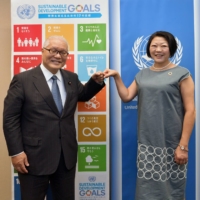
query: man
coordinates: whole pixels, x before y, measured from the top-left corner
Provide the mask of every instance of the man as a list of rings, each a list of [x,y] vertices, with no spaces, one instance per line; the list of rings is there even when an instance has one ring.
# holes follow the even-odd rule
[[[87,101],[97,93],[105,86],[103,73],[98,72],[93,75],[88,82],[84,85],[79,81],[77,74],[61,69],[65,65],[68,54],[68,45],[66,40],[60,36],[50,36],[44,43],[42,50],[42,64],[34,69],[24,72],[14,76],[4,102],[3,125],[5,138],[7,143],[8,151],[14,167],[18,172],[20,182],[21,194],[23,200],[44,200],[48,187],[50,181],[52,191],[53,199],[58,200],[74,200],[74,184],[77,156],[77,145],[74,115],[78,101]],[[53,97],[56,92],[58,97]]]

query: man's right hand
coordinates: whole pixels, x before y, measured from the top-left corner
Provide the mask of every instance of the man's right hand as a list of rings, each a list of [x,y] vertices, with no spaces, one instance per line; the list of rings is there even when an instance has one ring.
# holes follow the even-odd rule
[[[27,171],[26,166],[29,166],[28,160],[26,155],[24,152],[20,154],[12,157],[11,158],[12,163],[14,167],[18,172],[23,173],[28,173],[28,169]]]

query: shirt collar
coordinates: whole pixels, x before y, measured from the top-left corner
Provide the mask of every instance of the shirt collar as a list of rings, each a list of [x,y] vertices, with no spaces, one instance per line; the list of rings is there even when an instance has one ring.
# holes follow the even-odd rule
[[[56,75],[59,81],[62,81],[62,78],[60,70],[57,70],[59,71],[55,74],[53,74],[45,67],[44,66],[42,63],[40,66],[43,73],[45,77],[46,81],[49,81],[53,75]]]

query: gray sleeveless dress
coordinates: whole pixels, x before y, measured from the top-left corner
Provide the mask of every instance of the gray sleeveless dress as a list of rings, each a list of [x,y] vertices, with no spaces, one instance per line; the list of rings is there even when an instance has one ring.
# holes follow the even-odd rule
[[[183,200],[185,196],[185,187],[186,181],[187,165],[177,165],[174,161],[174,151],[179,143],[182,131],[182,127],[184,115],[184,111],[183,104],[180,92],[179,83],[190,75],[190,72],[185,68],[178,66],[162,71],[153,71],[148,68],[143,69],[137,74],[135,78],[138,88],[138,143],[137,166],[138,169],[137,174],[137,178],[136,195],[135,200]]]

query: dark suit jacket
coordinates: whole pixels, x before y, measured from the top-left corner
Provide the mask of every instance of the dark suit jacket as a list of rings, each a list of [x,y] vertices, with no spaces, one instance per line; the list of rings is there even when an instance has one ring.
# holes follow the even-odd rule
[[[24,72],[14,76],[4,102],[3,125],[5,137],[7,144],[9,155],[14,155],[24,151],[27,155],[30,166],[27,168],[30,174],[37,175],[43,175],[52,174],[57,168],[61,153],[61,148],[62,148],[67,169],[73,168],[76,164],[77,158],[77,148],[76,131],[74,119],[74,115],[78,101],[87,101],[91,98],[103,88],[105,84],[101,85],[96,83],[92,78],[84,85],[79,81],[77,74],[64,70],[60,70],[63,77],[67,96],[62,115],[60,116],[47,83],[40,67],[39,66],[34,69]]]

